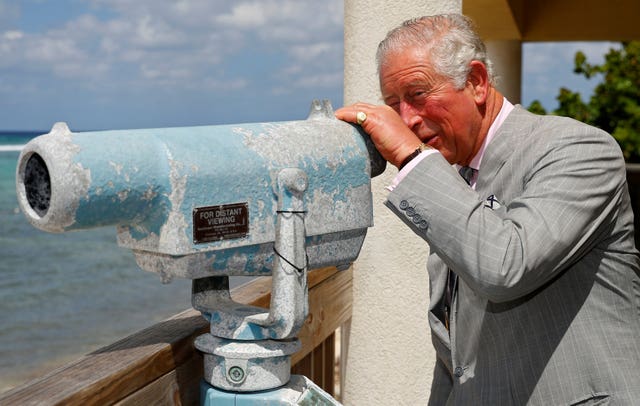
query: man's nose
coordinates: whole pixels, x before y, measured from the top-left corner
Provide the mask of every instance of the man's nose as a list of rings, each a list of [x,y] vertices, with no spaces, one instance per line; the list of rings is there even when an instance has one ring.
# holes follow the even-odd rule
[[[406,125],[411,129],[412,129],[422,120],[415,108],[410,104],[403,101],[400,103],[400,107],[399,112],[400,116]]]

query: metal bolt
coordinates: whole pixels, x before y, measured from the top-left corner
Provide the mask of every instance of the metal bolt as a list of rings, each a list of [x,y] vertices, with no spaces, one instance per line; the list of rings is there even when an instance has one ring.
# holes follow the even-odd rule
[[[228,378],[234,383],[240,383],[244,380],[245,376],[245,372],[242,368],[237,366],[234,366],[229,369],[228,374]]]

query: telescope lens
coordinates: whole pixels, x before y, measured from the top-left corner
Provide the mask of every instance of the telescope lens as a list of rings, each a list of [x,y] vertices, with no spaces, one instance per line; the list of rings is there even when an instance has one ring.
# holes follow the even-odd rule
[[[28,160],[24,172],[24,183],[27,201],[31,207],[39,216],[43,217],[47,212],[50,205],[51,191],[51,185],[49,171],[44,161],[40,155],[34,153]]]

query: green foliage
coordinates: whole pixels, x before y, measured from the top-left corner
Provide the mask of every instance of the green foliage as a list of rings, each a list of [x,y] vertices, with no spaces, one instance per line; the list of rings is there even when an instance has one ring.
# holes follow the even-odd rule
[[[530,105],[528,108],[529,111],[535,114],[543,115],[548,114],[543,106],[538,100],[534,100]]]
[[[577,93],[563,87],[561,88],[557,97],[556,98],[559,103],[559,107],[552,114],[570,117],[586,123],[591,123],[593,118],[593,112],[588,104],[584,103],[579,93]]]
[[[619,142],[627,162],[640,162],[640,41],[622,42],[622,49],[610,49],[606,55],[604,63],[600,65],[590,65],[582,52],[577,52],[574,59],[574,72],[584,76],[589,79],[602,74],[602,82],[596,86],[588,102],[584,102],[579,93],[575,93],[565,88],[561,88],[557,97],[560,106],[552,114],[567,116],[601,128],[610,133]],[[529,110],[538,114],[545,114],[544,110],[537,100],[529,106]]]

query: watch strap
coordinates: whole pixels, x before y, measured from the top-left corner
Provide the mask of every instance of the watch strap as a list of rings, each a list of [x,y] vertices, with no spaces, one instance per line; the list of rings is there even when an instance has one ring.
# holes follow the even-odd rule
[[[399,167],[399,170],[401,170],[412,160],[419,155],[425,150],[434,148],[425,143],[421,143],[416,149],[416,150],[406,157],[403,161]]]

